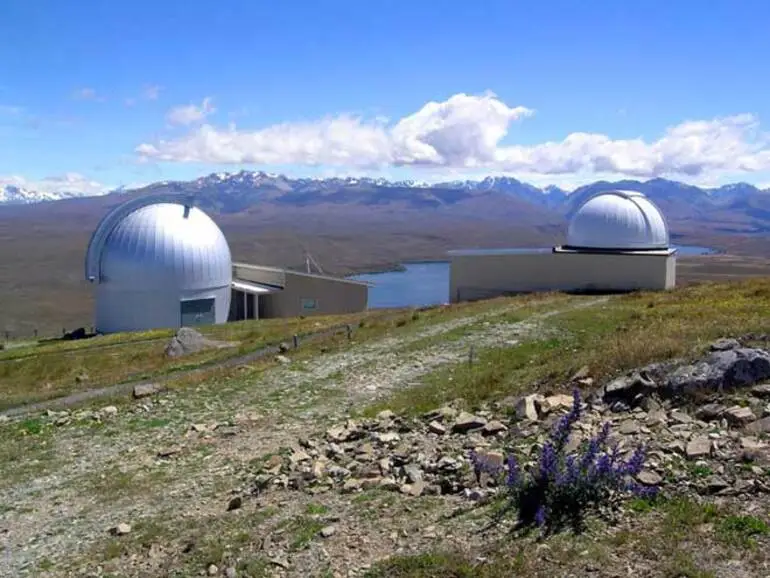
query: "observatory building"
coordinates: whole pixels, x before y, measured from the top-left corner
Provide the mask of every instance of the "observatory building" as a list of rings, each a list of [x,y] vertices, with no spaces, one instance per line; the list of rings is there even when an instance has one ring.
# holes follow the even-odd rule
[[[232,279],[232,263],[230,249],[222,232],[208,215],[177,195],[173,197],[147,196],[129,201],[115,208],[104,217],[92,235],[86,255],[86,279],[95,284],[95,327],[98,332],[108,333],[226,322],[229,315]]]
[[[91,236],[85,259],[85,278],[95,286],[95,331],[107,333],[223,323],[236,320],[321,314],[342,314],[362,311],[367,308],[369,283],[314,274],[233,262],[227,241],[222,231],[206,213],[193,205],[193,199],[176,194],[157,194],[132,199],[114,208],[104,216]]]
[[[503,295],[541,291],[584,291],[607,292],[642,290],[662,290],[675,287],[676,250],[669,247],[668,225],[658,207],[640,192],[613,190],[594,194],[580,206],[569,222],[566,245],[545,249],[450,250],[450,301],[455,302],[488,298]]]

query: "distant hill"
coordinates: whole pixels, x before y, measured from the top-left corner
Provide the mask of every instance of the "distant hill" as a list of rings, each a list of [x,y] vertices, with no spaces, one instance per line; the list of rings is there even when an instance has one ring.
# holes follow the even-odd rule
[[[18,216],[45,213],[54,208],[56,212],[71,209],[101,212],[127,197],[162,192],[176,192],[195,196],[199,205],[216,213],[226,215],[250,214],[268,218],[310,213],[316,216],[333,215],[346,218],[385,217],[389,215],[407,218],[412,214],[428,212],[450,218],[486,221],[504,221],[531,226],[547,226],[564,221],[586,197],[602,190],[617,188],[643,192],[661,207],[674,227],[688,229],[705,225],[713,232],[736,233],[770,233],[770,190],[761,190],[747,183],[739,183],[708,189],[659,178],[646,181],[626,180],[614,182],[599,181],[581,187],[570,193],[553,186],[542,188],[508,177],[489,177],[479,181],[455,181],[431,184],[419,182],[364,178],[294,178],[261,172],[242,171],[237,173],[215,173],[188,181],[162,181],[134,190],[122,190],[96,197],[70,192],[61,194],[36,192],[9,186],[0,189],[0,213],[22,205],[35,206],[18,212]]]

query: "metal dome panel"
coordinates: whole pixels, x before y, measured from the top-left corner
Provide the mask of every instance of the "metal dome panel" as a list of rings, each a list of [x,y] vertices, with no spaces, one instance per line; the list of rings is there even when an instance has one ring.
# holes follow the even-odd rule
[[[655,204],[641,193],[632,191],[605,191],[591,197],[575,213],[569,225],[567,236],[567,246],[571,248],[614,250],[658,250],[667,249],[669,245],[669,237],[667,224],[662,214]]]
[[[86,259],[86,278],[96,284],[96,328],[104,333],[167,327],[178,327],[182,324],[226,322],[229,311],[232,276],[232,263],[230,249],[222,232],[209,216],[180,197],[173,199],[164,196],[156,199],[151,197],[130,201],[112,210],[101,222],[92,236]]]

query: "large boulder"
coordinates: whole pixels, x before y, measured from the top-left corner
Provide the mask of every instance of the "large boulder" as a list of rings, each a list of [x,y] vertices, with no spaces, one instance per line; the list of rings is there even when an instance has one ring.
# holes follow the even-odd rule
[[[682,366],[674,370],[667,378],[665,385],[666,393],[673,395],[678,395],[691,393],[701,390],[719,390],[750,386],[770,378],[770,353],[761,349],[740,347],[731,349],[713,351],[703,360],[695,364]]]
[[[181,327],[167,345],[165,349],[165,354],[169,357],[175,358],[199,352],[207,349],[232,347],[235,344],[210,339],[204,336],[195,329],[187,327]]]

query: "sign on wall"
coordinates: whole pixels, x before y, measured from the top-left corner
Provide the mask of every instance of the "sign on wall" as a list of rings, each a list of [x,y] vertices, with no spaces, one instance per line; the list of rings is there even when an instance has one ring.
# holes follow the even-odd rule
[[[302,311],[314,311],[318,309],[318,303],[317,299],[310,299],[303,298],[301,301],[301,307]]]

